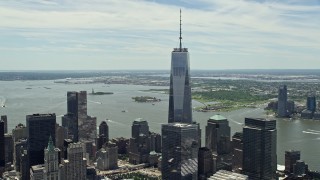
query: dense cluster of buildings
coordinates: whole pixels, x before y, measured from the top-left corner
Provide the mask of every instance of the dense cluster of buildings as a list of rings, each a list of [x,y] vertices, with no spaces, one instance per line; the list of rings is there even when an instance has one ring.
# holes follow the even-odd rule
[[[243,130],[232,135],[228,120],[220,115],[215,115],[209,118],[205,130],[205,145],[201,147],[201,131],[199,123],[195,122],[192,115],[189,58],[188,48],[182,48],[180,31],[180,47],[173,50],[171,64],[168,123],[162,124],[161,135],[150,131],[148,122],[140,118],[133,121],[131,130],[132,134],[130,139],[120,138],[109,140],[109,128],[106,121],[100,122],[98,135],[96,130],[97,124],[97,118],[87,115],[87,91],[73,92],[67,92],[67,114],[62,117],[62,126],[56,123],[56,114],[34,114],[26,116],[26,126],[19,124],[12,130],[12,134],[7,134],[7,116],[1,116],[0,127],[0,175],[6,179],[38,180],[42,179],[49,180],[71,180],[102,179],[104,171],[119,169],[118,159],[119,155],[126,155],[130,164],[138,165],[134,167],[157,167],[161,171],[162,179],[167,180],[227,179],[274,180],[278,178],[277,171],[277,136],[276,121],[262,118],[245,118]],[[300,151],[287,151],[285,155],[285,172],[288,177],[311,177],[306,164],[300,160]],[[279,94],[277,106],[277,113],[279,117],[286,117],[293,113],[294,103],[287,100],[287,86],[279,88]],[[314,114],[316,109],[315,98],[308,98],[308,110],[312,110]]]

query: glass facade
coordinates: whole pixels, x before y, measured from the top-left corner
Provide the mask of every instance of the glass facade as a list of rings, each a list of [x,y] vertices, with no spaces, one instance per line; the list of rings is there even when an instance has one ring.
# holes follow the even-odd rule
[[[175,179],[197,179],[198,173],[198,154],[199,144],[198,129],[198,125],[194,124],[174,123],[170,123],[168,124],[162,125],[162,177],[164,180]]]
[[[192,122],[192,115],[191,96],[190,75],[189,54],[187,48],[175,48],[172,53],[171,64],[170,85],[169,108],[169,113],[168,122],[171,123],[175,122],[190,123]]]

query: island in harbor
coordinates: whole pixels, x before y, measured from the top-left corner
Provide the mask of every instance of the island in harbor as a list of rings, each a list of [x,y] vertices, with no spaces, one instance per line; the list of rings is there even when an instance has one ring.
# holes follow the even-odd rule
[[[92,92],[88,94],[93,95],[110,95],[115,93],[111,92],[95,92],[92,88]]]
[[[132,99],[136,102],[159,102],[162,100],[155,97],[145,96],[135,96],[137,97],[132,97]]]

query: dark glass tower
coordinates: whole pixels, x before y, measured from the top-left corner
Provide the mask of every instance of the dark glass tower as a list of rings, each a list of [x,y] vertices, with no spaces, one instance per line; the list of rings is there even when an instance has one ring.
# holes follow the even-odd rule
[[[4,121],[0,120],[0,176],[1,174],[1,169],[5,167],[5,139],[4,132],[5,128]]]
[[[276,121],[259,118],[245,118],[245,126],[243,129],[243,169],[244,173],[248,175],[249,179],[256,180],[273,180],[277,179],[276,173],[277,167],[277,159],[276,150],[277,138]]]
[[[187,48],[182,48],[181,39],[182,41],[181,32],[181,10],[180,13],[180,47],[176,48],[172,51],[171,60],[170,86],[169,105],[169,113],[168,122],[171,123],[175,122],[190,123],[192,122],[192,115],[191,96],[190,75],[189,54]]]
[[[99,126],[99,136],[97,140],[97,143],[98,149],[101,149],[103,145],[109,141],[109,129],[107,124],[106,121],[102,121]]]
[[[277,113],[278,117],[286,117],[288,116],[287,109],[287,87],[288,86],[284,85],[280,87],[279,86],[278,95],[278,102]]]
[[[32,115],[28,115],[26,116],[26,120],[28,136],[28,147],[29,165],[30,167],[34,165],[43,164],[44,162],[44,150],[48,144],[48,140],[51,135],[53,142],[55,142],[55,135],[56,115],[54,114],[34,114]]]
[[[171,123],[162,125],[162,163],[161,167],[162,175],[162,179],[167,180],[175,179],[179,180],[186,179],[191,179],[196,180],[198,176],[198,156],[199,144],[198,129],[198,125],[194,124],[174,123]]]

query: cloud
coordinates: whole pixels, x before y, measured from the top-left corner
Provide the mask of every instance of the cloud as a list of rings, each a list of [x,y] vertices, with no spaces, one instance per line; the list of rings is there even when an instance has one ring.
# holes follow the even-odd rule
[[[183,2],[179,1],[174,2],[167,0],[156,1],[130,0],[79,0],[75,1],[65,0],[33,0],[23,1],[14,0],[0,2],[0,32],[4,41],[0,45],[0,51],[32,51],[61,52],[60,58],[66,60],[67,54],[78,52],[82,54],[89,53],[96,53],[104,59],[108,54],[115,59],[138,59],[139,55],[143,56],[152,55],[163,62],[168,61],[168,55],[173,47],[177,46],[178,40],[179,10],[182,6],[183,44],[188,47],[196,55],[204,54],[195,66],[199,68],[205,67],[211,58],[216,55],[232,60],[243,59],[251,57],[250,62],[254,59],[263,59],[270,58],[270,62],[278,62],[283,59],[282,66],[289,62],[291,57],[296,63],[306,59],[312,62],[316,62],[320,51],[320,5],[315,0],[311,0],[306,3],[296,0],[267,0],[263,1],[245,0],[204,0]],[[261,68],[266,62],[254,61],[256,68]],[[238,67],[236,63],[231,63],[230,68]],[[318,64],[309,66],[320,68]],[[11,38],[11,43],[6,42]],[[19,59],[18,55],[14,58]]]

